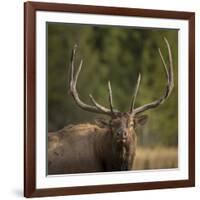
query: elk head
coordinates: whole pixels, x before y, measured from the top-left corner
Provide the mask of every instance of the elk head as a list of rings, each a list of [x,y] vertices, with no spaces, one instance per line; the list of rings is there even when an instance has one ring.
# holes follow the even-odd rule
[[[101,105],[95,100],[91,94],[89,95],[92,105],[89,105],[83,102],[79,97],[76,87],[77,82],[79,74],[81,70],[83,61],[81,61],[77,70],[74,74],[74,63],[77,45],[74,46],[72,53],[71,60],[69,84],[69,88],[70,92],[74,99],[77,105],[84,110],[100,114],[104,114],[110,116],[110,120],[108,122],[104,121],[104,120],[100,122],[104,127],[108,127],[112,137],[112,142],[116,152],[115,156],[119,157],[119,163],[116,163],[120,166],[120,170],[125,170],[130,169],[133,161],[135,152],[136,144],[136,133],[135,131],[138,125],[143,125],[147,120],[147,115],[139,115],[144,111],[155,108],[162,104],[170,95],[174,85],[173,74],[173,69],[172,56],[170,46],[166,38],[164,38],[168,51],[169,61],[169,68],[167,65],[159,48],[158,50],[163,66],[164,66],[167,79],[167,84],[164,93],[161,97],[156,100],[152,102],[139,107],[135,108],[135,104],[136,98],[138,92],[141,79],[141,75],[139,74],[136,85],[134,93],[131,100],[130,109],[128,112],[121,112],[114,108],[113,104],[112,91],[110,81],[108,81],[108,89],[109,109]]]

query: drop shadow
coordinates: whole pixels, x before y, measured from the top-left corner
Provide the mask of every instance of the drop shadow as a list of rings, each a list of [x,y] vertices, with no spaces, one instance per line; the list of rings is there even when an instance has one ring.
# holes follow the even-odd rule
[[[20,198],[24,196],[23,193],[23,191],[19,189],[15,189],[11,192],[17,197]]]

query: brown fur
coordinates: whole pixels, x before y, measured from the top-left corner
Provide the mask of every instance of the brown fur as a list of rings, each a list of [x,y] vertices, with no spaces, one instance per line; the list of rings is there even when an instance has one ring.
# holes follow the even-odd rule
[[[96,125],[90,124],[80,124],[78,125],[70,126],[66,127],[59,131],[54,133],[49,133],[48,140],[49,140],[48,153],[49,166],[48,170],[49,174],[57,174],[74,173],[95,172],[104,170],[101,163],[101,159],[96,155],[99,147],[99,151],[103,151],[103,147],[96,145],[96,141],[101,142],[105,136],[109,136],[106,134],[107,130],[100,128]]]
[[[124,117],[120,116],[120,118],[112,119],[108,125],[92,124],[88,123],[84,124],[72,125],[65,127],[57,132],[49,133],[48,138],[48,174],[59,174],[80,173],[99,172],[116,171],[127,170],[131,170],[135,155],[136,147],[136,135],[134,130],[132,126],[130,126],[130,121],[129,117],[125,116]],[[116,135],[117,130],[123,127],[124,123],[129,125],[122,130],[126,130],[127,134],[126,140],[121,136]]]

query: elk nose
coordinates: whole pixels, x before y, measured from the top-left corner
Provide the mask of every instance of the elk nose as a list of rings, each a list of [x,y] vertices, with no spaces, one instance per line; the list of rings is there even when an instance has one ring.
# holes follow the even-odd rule
[[[121,129],[122,130],[120,130],[117,132],[118,136],[122,138],[122,139],[127,138],[128,135],[126,131]]]
[[[122,129],[121,129],[117,131],[118,138],[119,137],[122,139],[127,139],[128,135],[127,131],[126,131]]]

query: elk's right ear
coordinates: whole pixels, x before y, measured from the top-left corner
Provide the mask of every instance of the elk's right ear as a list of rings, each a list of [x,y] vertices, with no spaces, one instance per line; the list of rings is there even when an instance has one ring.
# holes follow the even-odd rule
[[[102,127],[106,127],[110,125],[108,120],[104,119],[100,118],[102,119],[95,119],[95,123],[99,126]]]
[[[148,115],[143,115],[139,116],[136,116],[135,120],[136,128],[140,125],[140,126],[144,125],[147,121],[148,119]]]

